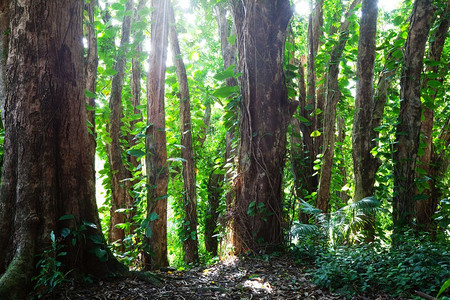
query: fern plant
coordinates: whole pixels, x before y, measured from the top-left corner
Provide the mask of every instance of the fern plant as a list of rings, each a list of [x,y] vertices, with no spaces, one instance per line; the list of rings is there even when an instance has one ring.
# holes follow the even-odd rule
[[[376,214],[382,210],[380,202],[373,197],[367,197],[356,202],[349,204],[334,212],[330,213],[323,213],[321,210],[302,200],[301,210],[306,214],[311,216],[310,220],[312,224],[306,224],[295,222],[291,228],[290,233],[293,241],[309,241],[320,244],[328,244],[335,246],[357,242],[358,236],[365,227],[370,222],[375,218]]]

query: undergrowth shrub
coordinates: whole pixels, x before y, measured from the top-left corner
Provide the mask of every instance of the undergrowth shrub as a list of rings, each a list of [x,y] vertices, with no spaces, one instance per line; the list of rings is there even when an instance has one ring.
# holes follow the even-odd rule
[[[416,290],[432,295],[436,295],[442,285],[450,276],[450,244],[443,242],[432,242],[428,239],[416,240],[411,237],[406,236],[396,248],[384,245],[378,242],[368,245],[361,245],[330,247],[326,249],[312,245],[296,247],[294,254],[301,260],[315,257],[313,261],[313,279],[318,285],[343,294],[350,295],[378,290],[383,290],[395,297],[411,294]]]

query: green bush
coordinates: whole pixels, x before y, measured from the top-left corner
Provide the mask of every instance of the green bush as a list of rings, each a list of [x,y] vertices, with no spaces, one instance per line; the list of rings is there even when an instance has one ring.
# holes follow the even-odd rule
[[[341,293],[351,295],[367,291],[383,290],[394,296],[404,296],[417,290],[432,295],[436,295],[442,285],[450,276],[450,247],[447,243],[431,242],[427,239],[418,240],[411,237],[406,237],[396,248],[374,243],[370,245],[342,246],[335,248],[330,248],[324,251],[315,251],[303,246],[297,249],[295,253],[301,257],[310,257],[312,252],[316,257],[313,264],[315,269],[313,273],[313,280],[319,285]]]

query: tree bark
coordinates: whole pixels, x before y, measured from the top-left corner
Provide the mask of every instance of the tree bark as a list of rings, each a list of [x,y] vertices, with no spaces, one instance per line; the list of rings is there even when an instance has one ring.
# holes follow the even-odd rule
[[[95,199],[94,184],[91,179],[92,169],[87,155],[88,140],[84,92],[85,88],[83,63],[82,32],[83,1],[51,1],[20,0],[11,2],[11,38],[7,66],[8,70],[5,109],[5,159],[0,194],[0,275],[0,299],[24,299],[35,269],[35,256],[40,253],[51,243],[50,236],[52,230],[59,237],[62,228],[70,228],[71,232],[78,230],[85,238],[78,239],[74,247],[67,239],[62,239],[66,255],[60,257],[66,269],[102,277],[111,272],[124,271],[124,267],[117,262],[106,247],[101,230]],[[73,219],[57,221],[63,215],[72,215]],[[81,226],[83,221],[92,223],[84,231]],[[95,252],[103,254],[101,262]],[[94,244],[93,239],[102,242]]]
[[[111,174],[111,189],[112,195],[110,213],[110,220],[109,241],[118,245],[119,250],[123,251],[123,247],[122,242],[125,237],[125,230],[115,226],[127,222],[126,214],[119,209],[131,209],[133,205],[133,199],[130,193],[131,185],[128,179],[132,177],[130,172],[125,165],[124,149],[121,140],[125,138],[122,134],[122,119],[124,115],[122,105],[122,92],[127,60],[126,56],[129,51],[129,45],[131,29],[131,15],[125,15],[123,19],[120,47],[119,47],[117,60],[115,66],[116,73],[113,77],[111,85],[110,111],[109,124],[109,133],[111,140],[108,150],[108,156]],[[125,7],[125,11],[131,12],[134,4],[134,0],[127,0]]]
[[[219,215],[218,210],[220,203],[220,197],[222,193],[222,186],[224,182],[224,176],[221,172],[217,173],[217,169],[213,169],[209,176],[207,189],[209,206],[207,207],[205,227],[205,246],[206,250],[213,256],[217,256],[218,250],[219,241],[217,237],[217,228]]]
[[[238,159],[238,177],[236,181],[236,197],[234,211],[233,243],[237,254],[241,254],[247,251],[273,250],[282,246],[283,240],[282,224],[283,220],[281,205],[281,185],[285,152],[287,127],[297,104],[289,103],[283,69],[283,57],[287,26],[292,14],[292,9],[288,0],[263,1],[248,0],[246,1],[233,1],[233,13],[237,31],[237,41],[239,56],[239,68],[242,73],[241,82],[242,95],[240,129],[241,138]]]
[[[362,1],[360,0],[354,0],[350,5],[345,17],[345,21],[341,25],[339,29],[340,34],[338,42],[332,51],[328,66],[326,99],[323,113],[324,117],[323,130],[323,154],[318,193],[316,203],[316,207],[327,213],[329,208],[331,177],[334,152],[335,140],[336,108],[341,96],[338,83],[339,68],[341,57],[347,41],[349,33],[348,30],[350,23],[349,16],[354,14],[356,5]]]
[[[183,185],[183,199],[185,210],[185,223],[183,242],[184,258],[184,262],[188,264],[194,263],[198,263],[199,259],[198,252],[197,223],[198,225],[197,212],[196,185],[196,177],[194,160],[193,155],[191,118],[190,107],[190,99],[188,81],[185,66],[181,54],[176,28],[176,24],[173,7],[170,7],[170,22],[171,24],[169,34],[173,59],[175,65],[179,88],[180,106],[180,120],[181,142],[182,147],[181,150]]]
[[[147,151],[146,155],[147,181],[148,187],[147,212],[149,220],[148,229],[147,244],[152,255],[145,255],[144,264],[146,269],[156,269],[168,265],[167,254],[167,198],[168,176],[167,153],[166,144],[164,92],[168,37],[169,0],[152,0],[152,6],[154,9],[152,13],[152,29],[151,47],[149,61],[149,69],[147,79],[147,122],[149,126],[147,131],[146,146]]]
[[[6,89],[5,85],[6,73],[6,65],[8,53],[9,33],[8,35],[10,22],[9,15],[9,5],[10,1],[6,0],[0,0],[0,31],[1,35],[0,44],[0,105],[1,121],[4,126],[5,119],[4,108],[6,96]]]
[[[393,207],[394,234],[398,233],[407,228],[411,228],[414,215],[415,205],[411,195],[415,195],[415,170],[421,122],[421,89],[420,78],[422,71],[424,53],[434,11],[433,0],[416,0],[413,8],[407,40],[404,49],[404,61],[400,85],[400,96],[401,102],[397,128],[396,129],[396,142],[394,145],[394,184]]]
[[[432,107],[438,91],[437,88],[427,87],[429,77],[425,76],[422,85],[422,90],[426,90],[431,102],[425,103],[423,111],[424,119],[421,125],[421,131],[423,134],[423,140],[426,145],[424,149],[424,153],[419,159],[419,167],[422,168],[430,179],[427,186],[430,186],[420,193],[429,197],[416,202],[416,221],[418,228],[429,232],[434,228],[432,216],[436,210],[439,199],[438,193],[436,185],[439,179],[438,172],[439,167],[442,163],[433,159],[439,156],[434,153],[433,144],[434,109]],[[427,58],[432,61],[437,61],[441,60],[441,56],[444,46],[449,27],[450,21],[449,15],[450,13],[450,2],[447,0],[447,8],[441,13],[439,26],[435,32],[431,41]],[[439,66],[427,66],[426,71],[430,74],[439,74]],[[443,133],[447,129],[444,128]]]
[[[95,9],[98,5],[98,0],[92,0],[87,4],[85,4],[85,10],[87,13],[87,20],[85,20],[85,36],[88,44],[86,52],[85,63],[85,70],[86,90],[92,93],[96,94],[97,80],[98,57],[97,42],[97,35],[94,22],[94,13]],[[96,143],[95,114],[95,110],[96,104],[95,97],[91,97],[87,94],[86,99],[86,103],[88,107],[87,112],[88,136],[88,146],[87,150],[89,158],[89,163],[94,171],[95,169]],[[91,180],[95,183],[95,171],[91,175]]]
[[[373,77],[374,67],[376,52],[376,30],[378,10],[377,4],[378,0],[362,0],[362,14],[360,24],[357,64],[357,76],[354,119],[352,139],[355,191],[352,201],[356,202],[366,197],[374,195],[375,174],[379,165],[377,159],[370,153],[375,145],[371,138],[373,129],[371,125],[374,104]]]
[[[306,188],[309,194],[317,191],[318,183],[318,175],[313,175],[316,173],[313,168],[316,157],[318,153],[316,144],[319,143],[319,139],[311,137],[311,133],[319,129],[316,121],[316,117],[310,115],[317,108],[316,99],[316,81],[315,62],[317,53],[319,48],[320,38],[322,34],[321,28],[323,24],[323,0],[317,1],[317,3],[309,18],[308,31],[308,47],[306,87],[306,98],[299,103],[300,109],[299,114],[310,123],[300,122],[300,128],[302,133],[304,148],[305,146],[305,156],[303,160],[307,171],[305,175]]]

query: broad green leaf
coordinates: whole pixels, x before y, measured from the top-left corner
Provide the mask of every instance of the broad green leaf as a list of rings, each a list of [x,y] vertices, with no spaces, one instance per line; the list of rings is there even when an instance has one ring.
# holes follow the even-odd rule
[[[227,98],[231,96],[235,93],[238,92],[239,88],[238,86],[224,86],[226,87],[222,87],[215,90],[212,94],[215,97],[223,98]]]
[[[236,43],[236,37],[233,33],[233,35],[229,36],[227,39],[230,44],[233,45]]]
[[[234,76],[234,70],[235,66],[233,65],[231,65],[225,70],[216,74],[214,77],[214,79],[221,81]]]
[[[150,222],[159,219],[159,215],[155,212],[152,212],[149,216],[148,218]]]
[[[127,154],[133,156],[137,157],[138,160],[145,156],[145,152],[141,151],[143,150],[137,149],[131,149],[127,151]]]
[[[64,215],[57,220],[61,221],[66,220],[75,219],[75,216],[71,214],[66,214],[68,215]]]
[[[311,133],[311,137],[317,137],[321,136],[321,132],[317,130],[315,131],[314,131]]]

